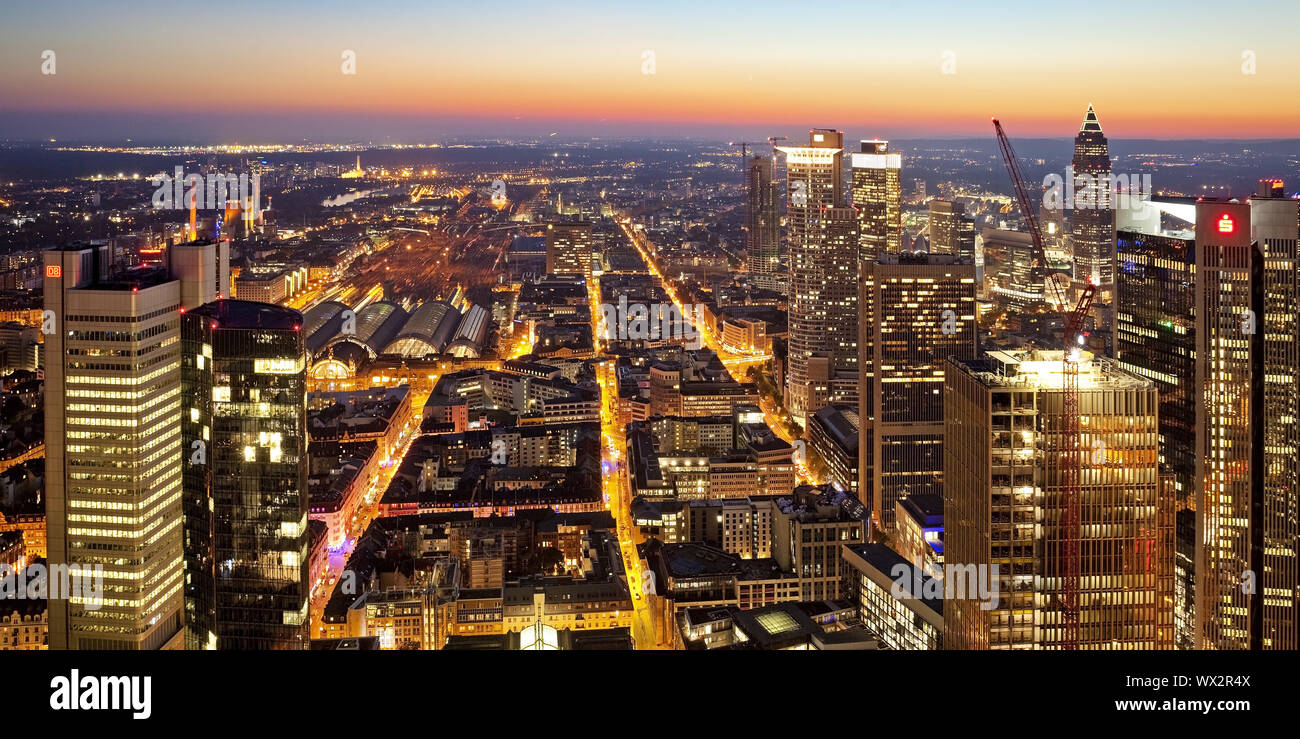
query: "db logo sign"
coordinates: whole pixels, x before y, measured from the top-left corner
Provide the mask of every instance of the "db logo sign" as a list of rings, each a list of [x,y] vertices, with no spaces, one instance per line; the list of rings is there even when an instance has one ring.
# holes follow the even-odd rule
[[[61,265],[47,265],[45,271],[47,278],[57,279],[61,278]]]

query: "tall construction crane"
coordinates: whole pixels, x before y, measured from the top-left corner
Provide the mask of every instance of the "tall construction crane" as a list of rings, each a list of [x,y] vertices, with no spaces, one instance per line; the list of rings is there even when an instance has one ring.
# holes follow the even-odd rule
[[[772,149],[773,176],[775,177],[776,169],[776,157],[777,151],[775,142],[788,140],[788,137],[782,136],[778,137],[774,136],[769,136],[767,140]],[[739,142],[742,149],[742,171],[747,164],[747,147],[750,142],[742,141]],[[734,146],[737,142],[732,141],[730,145]]]
[[[778,177],[778,163],[777,154],[778,150],[776,145],[778,141],[787,141],[789,137],[783,136],[769,136],[767,140],[771,149],[771,162],[772,176],[775,181]]]
[[[1083,342],[1083,323],[1089,311],[1096,285],[1091,281],[1083,287],[1076,303],[1072,309],[1067,299],[1071,278],[1067,272],[1052,269],[1046,253],[1036,210],[1032,206],[1016,154],[998,119],[992,118],[997,140],[1021,210],[1025,217],[1035,251],[1035,257],[1046,273],[1062,316],[1063,328],[1063,403],[1056,438],[1064,505],[1063,535],[1064,545],[1064,605],[1065,633],[1063,649],[1078,650],[1080,634],[1079,609],[1080,557],[1080,503],[1081,443],[1079,434],[1078,351]]]
[[[746,171],[748,164],[748,159],[747,150],[748,142],[743,140],[739,142],[742,150],[741,168],[742,174]],[[737,142],[732,141],[729,145],[735,146]]]
[[[777,153],[776,142],[788,140],[788,137],[782,136],[778,137],[774,136],[769,136],[767,140],[772,150],[773,167],[774,177],[775,173],[776,157]]]

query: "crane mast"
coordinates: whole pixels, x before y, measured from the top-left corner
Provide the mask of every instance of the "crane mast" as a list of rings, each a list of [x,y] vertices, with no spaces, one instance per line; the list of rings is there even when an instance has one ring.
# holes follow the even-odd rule
[[[1082,343],[1083,329],[1096,286],[1090,282],[1082,288],[1077,303],[1071,308],[1068,299],[1071,278],[1063,271],[1053,271],[1047,256],[1036,210],[1032,206],[1016,154],[999,121],[994,117],[993,122],[1000,149],[1020,208],[1025,217],[1033,245],[1036,260],[1042,267],[1052,288],[1063,324],[1063,384],[1061,417],[1056,425],[1057,458],[1060,462],[1060,482],[1064,503],[1059,559],[1063,561],[1064,627],[1063,649],[1078,650],[1080,635],[1079,608],[1080,560],[1080,507],[1081,445],[1079,433],[1078,348]]]

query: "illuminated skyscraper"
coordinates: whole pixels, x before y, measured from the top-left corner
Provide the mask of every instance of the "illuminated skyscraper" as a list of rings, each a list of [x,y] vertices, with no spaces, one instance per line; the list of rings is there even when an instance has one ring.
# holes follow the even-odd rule
[[[779,147],[787,156],[791,291],[789,315],[789,368],[786,387],[787,406],[799,423],[835,398],[836,372],[843,372],[842,395],[856,390],[857,340],[857,263],[858,225],[855,211],[842,207],[842,132],[813,129],[808,147]]]
[[[182,647],[181,408],[180,311],[203,304],[228,291],[227,243],[203,241],[169,247],[166,265],[118,271],[110,264],[108,246],[70,246],[45,252],[44,306],[56,329],[45,337],[46,506],[49,562],[53,565],[103,566],[103,603],[53,598],[49,599],[49,648],[143,650]]]
[[[1161,472],[1171,475],[1180,500],[1190,500],[1194,489],[1196,408],[1195,371],[1195,232],[1162,226],[1162,221],[1172,224],[1172,210],[1181,212],[1190,228],[1195,206],[1181,203],[1147,204],[1147,208],[1121,211],[1117,240],[1116,309],[1116,357],[1121,368],[1155,382],[1160,396],[1160,442]]]
[[[945,381],[944,498],[944,566],[996,568],[997,606],[985,610],[975,598],[949,598],[943,605],[945,649],[1059,649],[1065,644],[1066,562],[1065,551],[1062,428],[1063,395],[1062,351],[993,352],[977,359],[950,362]],[[1157,459],[1157,395],[1154,384],[1082,351],[1078,365],[1078,404],[1081,456],[1078,608],[1080,649],[1168,649],[1173,645],[1173,499],[1159,485]]]
[[[237,300],[219,300],[190,311],[182,318],[182,358],[184,470],[186,647],[192,649],[306,649],[309,638],[308,605],[309,590],[306,395],[306,360],[301,313],[275,305]]]
[[[1075,140],[1072,164],[1074,174],[1084,185],[1075,187],[1075,205],[1070,217],[1074,259],[1074,279],[1080,283],[1090,280],[1098,285],[1095,302],[1109,303],[1114,284],[1115,240],[1115,220],[1112,200],[1111,167],[1107,141],[1092,105],[1090,105]]]
[[[1197,408],[1197,510],[1196,595],[1197,647],[1220,649],[1297,649],[1297,468],[1299,452],[1296,427],[1300,357],[1295,326],[1300,313],[1300,287],[1297,283],[1297,239],[1300,235],[1300,211],[1295,200],[1258,196],[1247,203],[1207,201],[1196,204],[1196,388],[1202,389]]]
[[[1161,202],[1138,209],[1124,209],[1117,213],[1117,260],[1115,302],[1115,353],[1120,368],[1153,381],[1159,394],[1159,460],[1162,483],[1171,487],[1178,511],[1175,599],[1175,635],[1179,648],[1191,648],[1194,643],[1194,573],[1195,533],[1193,508],[1196,486],[1196,410],[1200,395],[1195,384],[1196,346],[1195,313],[1196,247],[1193,228],[1195,206],[1189,203]],[[1187,224],[1182,228],[1173,227],[1178,220]]]
[[[1046,272],[1036,258],[1032,238],[1028,233],[1001,229],[985,228],[982,232],[984,269],[989,289],[988,296],[1002,308],[1020,311],[1044,300],[1046,293]]]
[[[794,250],[805,241],[820,210],[827,207],[839,207],[843,205],[843,132],[827,129],[812,129],[810,133],[809,145],[804,147],[777,147],[786,157],[787,183],[787,233],[792,259],[791,271],[796,269]]]
[[[859,468],[868,467],[873,475],[869,502],[875,523],[887,531],[893,530],[895,505],[898,500],[914,494],[940,495],[943,485],[943,449],[944,437],[943,386],[948,357],[968,359],[976,355],[977,344],[975,268],[972,259],[943,255],[885,254],[872,265],[874,316],[864,322],[872,351],[871,401],[862,409],[872,408],[870,450],[860,450]]]
[[[858,211],[861,227],[861,255],[863,260],[871,260],[885,253],[897,253],[902,249],[901,200],[901,154],[889,152],[887,140],[861,140],[861,151],[851,154],[852,182],[852,204]]]
[[[1264,181],[1257,196],[1250,199],[1252,236],[1264,254],[1264,314],[1258,317],[1258,326],[1264,338],[1264,416],[1255,422],[1263,428],[1263,499],[1259,519],[1263,549],[1259,583],[1259,648],[1277,650],[1300,650],[1300,500],[1300,351],[1300,245],[1300,201],[1283,198],[1281,182]]]
[[[773,178],[773,163],[771,158],[756,156],[746,161],[747,211],[747,261],[749,272],[756,277],[770,275],[776,272],[779,260],[780,229],[777,196],[777,185]],[[764,289],[771,289],[765,283]]]
[[[933,199],[929,203],[929,219],[928,226],[930,253],[938,255],[953,255],[973,260],[975,256],[975,233],[973,220],[966,216],[964,206],[959,202]]]
[[[860,425],[859,452],[859,493],[864,501],[873,500],[874,390],[873,340],[874,336],[874,272],[877,259],[884,254],[900,252],[903,238],[901,223],[901,154],[889,152],[887,140],[860,140],[860,151],[851,155],[851,200],[859,219],[858,281],[859,331],[858,397]]]
[[[589,278],[592,271],[592,225],[587,222],[573,222],[571,223],[551,223],[547,225],[546,238],[546,274],[579,274]]]
[[[798,269],[792,271],[792,297],[790,307],[789,369],[786,394],[792,414],[801,422],[831,402],[857,402],[858,380],[857,376],[858,350],[857,267],[858,221],[852,208],[823,208],[813,217],[809,225],[810,233],[799,253]]]

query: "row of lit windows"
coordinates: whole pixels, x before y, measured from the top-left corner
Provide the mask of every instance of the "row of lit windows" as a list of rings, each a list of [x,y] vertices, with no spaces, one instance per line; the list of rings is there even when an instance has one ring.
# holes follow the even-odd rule
[[[113,494],[122,494],[119,490],[127,494],[134,494],[134,485],[135,477],[131,475],[82,472],[69,472],[67,476],[70,480],[107,483],[117,483],[121,488],[89,488]],[[76,486],[78,493],[82,491],[82,486]]]
[[[165,322],[135,332],[119,331],[88,330],[84,331],[71,330],[66,333],[69,341],[102,342],[138,342],[179,328],[179,322]]]
[[[159,395],[152,395],[147,403],[139,404],[87,403],[69,403],[65,405],[66,412],[74,412],[136,414],[148,411],[160,403],[178,395],[180,391],[177,386]]]
[[[165,362],[171,365],[168,369],[175,369],[179,367],[178,357],[171,352],[157,354],[157,355],[144,361],[128,364],[109,364],[88,362],[72,361],[66,363],[66,369],[71,370],[116,371],[137,373]]]
[[[175,441],[168,435],[126,434],[109,434],[89,432],[74,432],[66,434],[69,439],[84,439],[123,445],[119,446],[100,444],[70,444],[65,448],[68,454],[76,453],[110,455],[148,455],[158,447]]]
[[[65,379],[65,384],[70,385],[82,384],[135,386],[146,385],[155,380],[179,369],[179,362],[175,366],[158,369],[140,376],[120,377],[108,377],[88,375],[68,375]]]
[[[102,323],[107,322],[122,322],[133,323],[142,322],[178,311],[180,306],[174,305],[137,316],[109,316],[99,315],[95,316],[83,315],[69,315],[66,319],[70,322]]]

